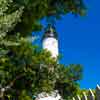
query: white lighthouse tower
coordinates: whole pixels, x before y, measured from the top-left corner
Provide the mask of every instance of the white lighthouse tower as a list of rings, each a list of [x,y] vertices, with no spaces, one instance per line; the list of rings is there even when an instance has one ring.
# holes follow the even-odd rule
[[[46,29],[42,39],[43,49],[46,49],[51,52],[51,56],[54,58],[57,58],[58,54],[59,54],[58,49],[58,35],[54,27],[50,24],[49,24]],[[51,91],[51,93],[41,92],[43,93],[38,94],[35,100],[63,100],[58,91],[56,89],[55,91]]]
[[[43,49],[48,49],[46,50],[50,51],[53,58],[57,58],[59,52],[58,49],[58,35],[55,29],[55,27],[54,27],[50,24],[48,24],[48,25],[43,36],[43,40],[42,38],[43,42]]]

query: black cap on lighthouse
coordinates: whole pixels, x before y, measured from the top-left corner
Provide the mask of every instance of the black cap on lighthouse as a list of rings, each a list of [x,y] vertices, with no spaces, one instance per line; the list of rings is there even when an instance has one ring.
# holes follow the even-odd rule
[[[46,38],[50,37],[54,38],[58,40],[58,35],[54,26],[50,24],[47,24],[49,25],[45,28],[45,32],[42,39],[43,40]]]

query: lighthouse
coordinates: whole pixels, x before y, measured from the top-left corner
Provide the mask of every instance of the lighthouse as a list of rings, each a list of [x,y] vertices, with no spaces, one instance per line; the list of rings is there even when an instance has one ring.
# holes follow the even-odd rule
[[[59,51],[58,50],[58,35],[56,31],[55,27],[50,24],[49,23],[45,30],[42,40],[43,40],[42,45],[43,45],[43,49],[46,49],[51,52],[51,56],[54,58],[57,58],[58,56]]]
[[[54,26],[50,24],[48,24],[48,26],[46,28],[42,38],[42,43],[43,49],[45,49],[51,52],[52,59],[53,58],[57,59],[55,58],[57,58],[59,53],[58,46],[58,35]],[[41,92],[43,93],[38,94],[35,100],[63,100],[58,91],[59,90],[53,90],[55,91],[51,91],[51,93]]]

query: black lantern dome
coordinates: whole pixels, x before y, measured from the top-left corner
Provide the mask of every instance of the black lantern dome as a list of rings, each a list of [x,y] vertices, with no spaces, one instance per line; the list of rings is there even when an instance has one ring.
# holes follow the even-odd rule
[[[45,32],[42,39],[43,40],[46,38],[52,37],[58,39],[58,35],[54,26],[50,24],[47,24],[49,25],[45,28]]]

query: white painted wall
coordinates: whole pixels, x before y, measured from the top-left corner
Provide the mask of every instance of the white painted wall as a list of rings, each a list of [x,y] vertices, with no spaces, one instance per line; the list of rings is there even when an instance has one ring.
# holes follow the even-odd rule
[[[34,100],[62,100],[62,99],[59,93],[55,91],[54,90],[51,94],[43,93],[45,92],[38,94],[38,95],[36,99]]]
[[[43,49],[46,49],[51,52],[52,56],[52,57],[56,58],[58,55],[58,40],[57,40],[54,38],[50,37],[43,40]]]

